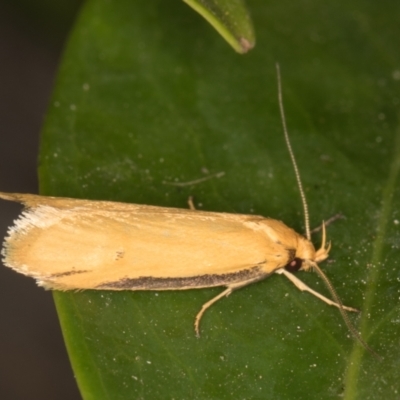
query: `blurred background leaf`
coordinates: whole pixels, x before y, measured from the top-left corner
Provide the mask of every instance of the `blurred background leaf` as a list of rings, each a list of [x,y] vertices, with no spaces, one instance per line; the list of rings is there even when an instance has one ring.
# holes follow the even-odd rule
[[[254,28],[252,24],[250,14],[242,0],[182,0],[190,6],[207,20],[233,48],[237,53],[245,53],[249,50],[254,47],[255,41]]]
[[[398,11],[395,4],[355,1],[324,4],[313,1],[271,3],[255,0],[248,2],[256,29],[258,46],[246,56],[238,55],[182,2],[87,1],[68,42],[43,132],[40,161],[41,194],[124,201],[165,206],[186,207],[187,196],[194,195],[198,207],[205,210],[260,214],[280,219],[301,233],[304,227],[299,196],[282,134],[276,92],[275,61],[281,64],[289,129],[307,192],[313,226],[341,211],[347,218],[328,227],[333,246],[330,259],[323,266],[346,305],[362,308],[363,313],[354,319],[366,341],[385,359],[380,364],[351,340],[338,312],[309,295],[300,292],[279,275],[236,292],[210,309],[202,321],[202,338],[194,338],[193,319],[201,305],[217,293],[218,289],[163,293],[149,292],[118,293],[106,292],[56,293],[55,297],[65,337],[78,382],[85,399],[167,398],[278,398],[315,399],[335,397],[367,399],[393,398],[398,392],[399,326],[400,322],[398,257],[399,253],[399,88],[400,80]],[[163,181],[188,181],[224,170],[226,176],[182,189],[166,185]],[[311,286],[326,293],[316,276],[302,273],[300,277]]]

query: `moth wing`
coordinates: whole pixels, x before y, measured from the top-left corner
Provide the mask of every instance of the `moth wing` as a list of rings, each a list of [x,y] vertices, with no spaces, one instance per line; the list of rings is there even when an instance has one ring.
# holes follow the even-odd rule
[[[234,214],[213,213],[121,203],[53,198],[37,196],[43,199],[39,206],[36,200],[33,206],[23,213],[9,233],[3,252],[6,265],[22,273],[36,278],[39,284],[48,288],[69,289],[149,289],[174,289],[194,287],[220,286],[232,279],[243,279],[247,276],[267,275],[287,262],[287,253],[283,246],[270,238],[263,230],[254,228],[249,221],[257,217]]]

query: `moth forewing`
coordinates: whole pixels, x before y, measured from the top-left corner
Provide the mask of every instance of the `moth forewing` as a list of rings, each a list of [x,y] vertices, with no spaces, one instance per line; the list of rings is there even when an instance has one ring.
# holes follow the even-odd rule
[[[59,290],[92,289],[131,290],[174,290],[231,285],[246,281],[258,280],[285,266],[295,257],[312,257],[315,252],[312,244],[281,222],[259,216],[208,212],[101,201],[95,201],[17,194],[0,193],[0,197],[24,203],[27,208],[9,231],[3,251],[5,264],[19,272],[35,278],[40,286]]]

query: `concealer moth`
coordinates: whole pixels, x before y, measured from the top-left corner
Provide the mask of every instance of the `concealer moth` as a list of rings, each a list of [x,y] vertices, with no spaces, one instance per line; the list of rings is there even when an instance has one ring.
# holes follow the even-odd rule
[[[0,192],[0,198],[21,203],[26,207],[9,231],[2,248],[3,261],[5,265],[20,273],[34,278],[39,286],[52,290],[187,290],[221,286],[227,288],[203,305],[195,319],[195,332],[199,337],[199,325],[204,312],[212,305],[235,290],[266,278],[274,273],[285,275],[300,291],[307,291],[328,304],[337,307],[350,331],[361,344],[372,353],[377,355],[363,340],[345,312],[358,310],[343,305],[331,283],[317,264],[328,258],[330,247],[326,242],[326,225],[322,224],[322,246],[316,251],[311,240],[308,208],[298,169],[287,131],[282,98],[280,70],[277,64],[278,97],[284,135],[295,173],[304,210],[306,233],[305,237],[297,233],[280,221],[255,215],[220,213],[195,210],[193,206],[188,209],[182,209],[104,201],[97,201]],[[332,300],[311,289],[295,276],[293,272],[315,270],[331,292]]]

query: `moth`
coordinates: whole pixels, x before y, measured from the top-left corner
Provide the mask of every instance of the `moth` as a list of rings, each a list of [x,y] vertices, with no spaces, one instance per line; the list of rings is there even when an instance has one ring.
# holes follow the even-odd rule
[[[200,211],[193,209],[182,209],[104,201],[97,201],[0,192],[0,198],[21,203],[25,209],[9,230],[2,251],[4,264],[18,272],[34,278],[39,286],[52,290],[182,290],[215,287],[226,287],[221,293],[204,304],[195,319],[195,331],[199,336],[199,325],[204,312],[212,305],[235,290],[266,278],[274,273],[283,274],[300,290],[309,292],[323,301],[338,308],[350,330],[363,346],[373,352],[360,336],[345,312],[358,310],[343,305],[330,282],[317,264],[328,258],[330,247],[326,242],[326,231],[323,223],[321,246],[317,251],[311,241],[308,209],[298,169],[288,136],[283,106],[280,72],[277,65],[278,85],[278,97],[285,138],[292,161],[304,207],[306,231],[306,237],[300,235],[280,221],[261,216]],[[315,270],[329,288],[333,301],[310,288],[295,276],[293,272]]]

